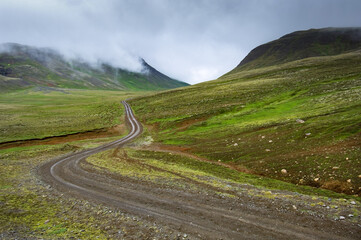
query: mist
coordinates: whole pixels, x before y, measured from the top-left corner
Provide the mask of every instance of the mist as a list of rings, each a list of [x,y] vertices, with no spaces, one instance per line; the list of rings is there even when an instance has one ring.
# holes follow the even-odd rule
[[[161,72],[169,76],[192,84],[217,78],[232,69],[255,47],[294,31],[312,28],[333,27],[354,27],[361,26],[361,19],[359,15],[361,8],[361,1],[355,0],[255,0],[251,1],[241,0],[184,0],[180,1],[154,0],[144,1],[134,0],[36,0],[1,0],[0,4],[2,31],[0,43],[11,42],[39,47],[46,47],[56,49],[68,58],[81,58],[93,63],[101,61],[108,62],[115,66],[133,71],[142,71],[140,57]]]

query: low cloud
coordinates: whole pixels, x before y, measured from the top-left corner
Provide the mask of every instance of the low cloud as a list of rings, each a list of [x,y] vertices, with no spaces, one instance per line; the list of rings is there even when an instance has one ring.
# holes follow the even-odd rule
[[[152,66],[171,77],[191,83],[215,79],[235,67],[251,49],[265,42],[270,41],[292,31],[313,28],[329,27],[360,26],[359,9],[361,9],[361,2],[357,0],[318,0],[256,0],[252,1],[240,0],[184,0],[180,1],[164,0],[59,0],[1,0],[0,4],[2,28],[0,42],[13,42],[41,47],[50,47],[58,50],[68,57],[80,57],[92,62],[102,60],[133,71],[141,71],[140,56]]]

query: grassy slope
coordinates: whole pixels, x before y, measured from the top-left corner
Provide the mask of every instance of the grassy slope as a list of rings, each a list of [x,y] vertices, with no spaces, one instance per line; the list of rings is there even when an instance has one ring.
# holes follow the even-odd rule
[[[123,113],[123,107],[120,101],[136,94],[131,93],[116,91],[84,90],[71,90],[46,92],[40,91],[27,90],[23,91],[18,91],[0,95],[0,142],[37,138],[41,138],[49,136],[54,136],[97,129],[110,127],[119,123],[120,117]]]
[[[107,64],[103,64],[96,67],[84,62],[76,61],[68,61],[55,51],[14,44],[7,44],[12,52],[0,52],[0,92],[10,91],[20,89],[24,89],[36,86],[81,89],[92,89],[115,90],[134,91],[161,90],[179,87],[188,85],[187,83],[181,82],[173,79],[159,72],[144,61],[142,62],[145,73],[132,72],[114,67]]]
[[[353,194],[360,192],[361,182],[361,150],[360,146],[361,138],[361,52],[355,52],[334,56],[309,58],[275,66],[246,71],[233,72],[217,80],[181,89],[172,90],[149,97],[136,99],[131,102],[138,117],[152,127],[154,139],[161,142],[189,147],[189,151],[216,161],[232,162],[246,167],[257,174],[290,182],[322,187]],[[303,119],[305,123],[298,123],[296,119]],[[287,174],[281,173],[281,169],[287,169]]]
[[[297,60],[310,57],[335,55],[358,49],[361,47],[361,39],[360,41],[361,28],[325,28],[321,29],[313,29],[302,31],[297,31],[286,35],[278,39],[257,47],[250,52],[232,72],[236,72],[243,69],[250,69],[260,67],[270,66]]]

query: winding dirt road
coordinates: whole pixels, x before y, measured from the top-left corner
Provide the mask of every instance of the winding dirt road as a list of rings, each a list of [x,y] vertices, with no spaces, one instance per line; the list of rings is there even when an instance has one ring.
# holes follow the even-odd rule
[[[112,174],[85,167],[87,157],[93,154],[113,148],[121,147],[130,142],[142,133],[142,126],[136,119],[128,103],[124,101],[123,104],[125,108],[127,121],[131,128],[130,133],[125,137],[113,142],[91,149],[62,156],[47,163],[40,168],[40,174],[46,182],[60,191],[73,196],[104,204],[158,223],[164,224],[180,231],[188,233],[190,238],[211,239],[353,239],[357,239],[360,229],[355,226],[350,226],[343,223],[320,219],[307,215],[298,215],[291,211],[278,211],[271,201],[262,203],[262,207],[256,207],[251,198],[241,195],[237,198],[220,197],[212,188],[209,194],[195,191],[185,191],[169,188],[144,181],[131,179],[120,175]]]

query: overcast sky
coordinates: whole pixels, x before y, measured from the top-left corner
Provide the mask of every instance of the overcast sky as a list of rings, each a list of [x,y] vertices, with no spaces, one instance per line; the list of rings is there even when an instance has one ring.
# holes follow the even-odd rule
[[[273,40],[293,31],[312,28],[354,26],[361,26],[361,0],[355,0],[164,0],[6,0],[0,0],[0,18],[1,26],[0,43],[11,42],[36,46],[55,48],[69,56],[80,56],[91,61],[98,59],[109,61],[118,66],[136,71],[140,67],[137,57],[142,57],[152,66],[169,76],[192,84],[203,81],[215,79],[234,68],[253,48],[263,43]]]

